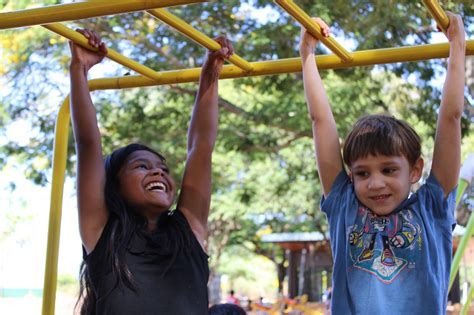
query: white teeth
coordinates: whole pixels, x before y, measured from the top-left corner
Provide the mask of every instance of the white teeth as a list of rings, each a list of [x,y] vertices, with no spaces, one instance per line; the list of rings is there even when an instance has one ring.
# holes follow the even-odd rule
[[[147,190],[157,190],[166,192],[166,187],[163,183],[159,182],[153,182],[149,184],[144,188]]]

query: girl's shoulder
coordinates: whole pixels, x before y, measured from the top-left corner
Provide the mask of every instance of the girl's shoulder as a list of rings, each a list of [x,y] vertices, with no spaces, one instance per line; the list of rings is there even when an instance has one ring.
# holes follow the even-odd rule
[[[111,236],[114,224],[115,224],[117,219],[110,215],[108,219],[94,249],[88,254],[86,252],[83,246],[83,257],[84,261],[89,261],[93,259],[96,260],[101,260],[105,259],[105,253],[107,250],[107,242],[111,240]]]

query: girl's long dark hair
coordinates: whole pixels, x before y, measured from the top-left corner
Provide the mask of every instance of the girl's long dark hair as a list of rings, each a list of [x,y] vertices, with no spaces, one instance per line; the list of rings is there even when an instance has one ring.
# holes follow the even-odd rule
[[[119,192],[119,181],[117,176],[129,155],[136,151],[143,150],[151,152],[155,154],[164,161],[164,157],[152,149],[144,145],[134,143],[118,149],[105,158],[105,163],[106,179],[104,192],[107,210],[109,211],[109,218],[107,224],[112,225],[108,228],[109,232],[105,241],[105,249],[104,258],[101,268],[104,273],[107,269],[111,269],[115,280],[115,284],[112,290],[116,288],[125,286],[133,290],[136,289],[133,276],[125,262],[125,255],[127,247],[134,233],[142,231],[146,228],[147,222],[145,218],[131,208],[127,206]],[[82,261],[80,272],[80,291],[78,303],[82,302],[80,314],[95,314],[97,299],[96,293],[93,284],[90,269],[87,258]],[[170,229],[176,230],[168,234],[171,242],[167,242],[172,249],[172,253],[170,262],[164,273],[170,268],[179,252],[189,243],[189,239],[183,231],[183,225],[188,224],[185,222],[178,222],[178,227],[174,224],[167,224],[172,220],[176,220],[176,215],[171,216],[166,213],[161,215],[157,225],[157,230]]]

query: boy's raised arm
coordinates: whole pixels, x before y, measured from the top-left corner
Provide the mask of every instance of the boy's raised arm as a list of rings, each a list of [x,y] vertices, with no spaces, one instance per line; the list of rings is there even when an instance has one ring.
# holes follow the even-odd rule
[[[98,36],[92,30],[78,30],[89,39],[89,44],[98,48],[97,52],[90,51],[72,42],[70,44],[72,57],[70,67],[71,91],[70,99],[71,103],[71,115],[77,155],[77,196],[79,216],[79,227],[83,244],[88,254],[93,250],[107,221],[108,215],[104,198],[105,172],[103,161],[101,145],[101,136],[98,128],[95,110],[90,96],[87,79],[87,74],[90,68],[101,61],[107,53],[107,49]]]
[[[447,12],[450,22],[446,33],[450,43],[450,49],[448,66],[438,118],[433,157],[432,168],[432,172],[440,183],[446,196],[457,184],[460,165],[461,137],[461,127],[460,122],[463,111],[464,103],[465,67],[465,34],[462,20],[460,16]]]
[[[322,184],[324,196],[328,195],[334,181],[343,168],[339,139],[336,124],[330,106],[315,60],[314,50],[319,41],[311,35],[303,27],[301,31],[300,50],[300,54],[302,58],[302,68],[304,88],[309,114],[312,121],[313,138],[315,146],[319,176]],[[329,36],[329,27],[319,18],[312,19],[320,25],[323,36]]]
[[[186,217],[199,241],[202,242],[207,238],[207,223],[210,205],[211,189],[211,167],[212,153],[217,135],[218,121],[218,84],[219,76],[223,66],[224,58],[228,58],[233,52],[233,48],[229,41],[223,37],[219,37],[215,39],[223,47],[217,51],[208,51],[201,73],[198,90],[188,132],[188,148],[186,164],[182,184],[182,188],[178,202],[178,207]]]

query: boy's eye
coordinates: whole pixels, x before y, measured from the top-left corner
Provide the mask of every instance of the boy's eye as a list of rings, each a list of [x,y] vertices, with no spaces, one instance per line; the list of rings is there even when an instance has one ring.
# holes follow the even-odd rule
[[[396,170],[395,168],[394,168],[385,168],[383,171],[383,173],[388,174],[392,174],[397,171]]]
[[[145,164],[139,164],[135,167],[138,169],[148,169],[148,166]]]

